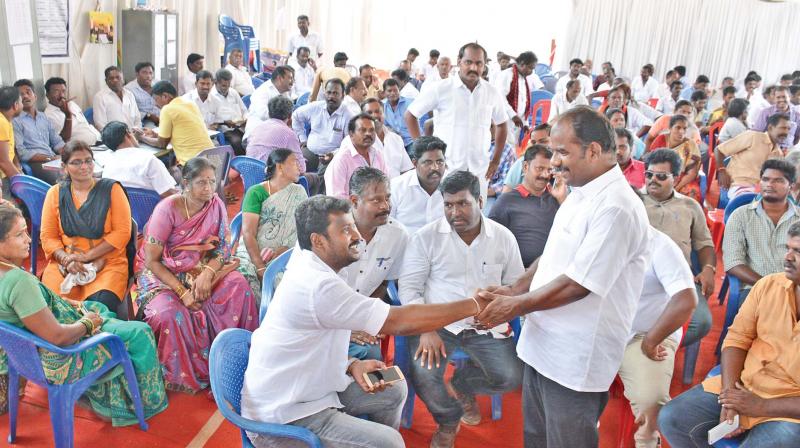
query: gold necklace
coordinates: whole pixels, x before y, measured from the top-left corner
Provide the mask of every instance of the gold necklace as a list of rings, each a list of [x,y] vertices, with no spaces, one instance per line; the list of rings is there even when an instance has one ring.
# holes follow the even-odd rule
[[[190,219],[191,215],[189,214],[188,207],[188,198],[185,196],[183,196],[184,202],[184,207],[187,219],[187,220]]]
[[[267,188],[268,196],[271,196],[271,189],[270,180],[267,180],[266,185],[267,183]]]
[[[11,263],[3,262],[5,261],[0,261],[0,265],[2,265],[12,269],[18,268],[19,267]]]

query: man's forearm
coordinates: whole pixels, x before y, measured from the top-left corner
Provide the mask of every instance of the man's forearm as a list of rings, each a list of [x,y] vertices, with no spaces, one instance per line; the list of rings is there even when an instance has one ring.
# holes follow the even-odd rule
[[[421,133],[419,126],[418,118],[408,111],[406,111],[403,118],[405,122],[410,135],[412,139],[416,139],[420,137]]]
[[[715,270],[717,265],[715,251],[713,246],[707,246],[702,248],[698,252],[698,259],[700,263],[700,267],[701,271],[707,266],[709,266]]]
[[[517,315],[527,314],[534,311],[541,311],[559,307],[580,300],[588,295],[590,291],[565,275],[562,274],[550,282],[543,286],[520,297],[520,301]]]
[[[72,120],[71,113],[67,111],[66,116],[62,130],[60,136],[65,143],[71,139],[72,127]]]
[[[476,315],[479,310],[474,299],[467,299],[444,304],[416,304],[400,306],[394,306],[390,308],[389,316],[380,331],[381,334],[414,335],[437,330],[451,323]]]
[[[728,273],[736,277],[742,282],[750,285],[754,285],[757,281],[761,279],[762,277],[746,264],[739,264],[728,270]]]
[[[796,419],[800,419],[800,397],[784,397],[778,398],[766,399],[766,411],[764,416],[758,416],[761,417],[790,418]]]
[[[495,144],[494,153],[492,157],[492,161],[499,163],[506,143],[508,130],[506,123],[502,123],[501,125],[496,126],[495,131]]]
[[[538,268],[539,258],[537,258],[525,271],[521,277],[515,282],[510,286],[512,294],[516,296],[522,295],[529,291],[532,280]]]
[[[736,347],[728,347],[722,349],[721,360],[722,390],[735,389],[735,383],[740,381],[741,375],[744,365],[745,359],[747,355],[747,351]]]

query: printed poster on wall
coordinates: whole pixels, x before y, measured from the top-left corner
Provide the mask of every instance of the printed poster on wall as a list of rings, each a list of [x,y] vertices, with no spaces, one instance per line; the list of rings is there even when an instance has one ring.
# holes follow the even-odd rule
[[[89,43],[98,44],[113,44],[115,39],[114,18],[112,13],[105,12],[91,11],[89,14],[90,26],[89,39]]]

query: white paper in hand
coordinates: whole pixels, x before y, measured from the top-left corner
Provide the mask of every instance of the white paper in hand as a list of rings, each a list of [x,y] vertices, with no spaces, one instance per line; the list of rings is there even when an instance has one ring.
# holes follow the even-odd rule
[[[720,423],[720,424],[708,431],[708,441],[709,445],[712,445],[721,439],[735,430],[739,428],[739,415],[737,414],[734,418],[732,423],[729,424],[726,420]]]

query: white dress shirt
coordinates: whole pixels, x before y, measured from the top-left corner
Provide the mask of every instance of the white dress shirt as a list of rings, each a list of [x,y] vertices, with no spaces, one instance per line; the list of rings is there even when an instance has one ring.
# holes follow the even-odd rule
[[[498,91],[505,100],[510,92],[513,75],[513,67],[509,67],[498,74],[491,83]],[[526,92],[525,85],[518,81],[518,92],[516,104],[516,115],[524,120],[527,112],[525,107],[529,98]],[[530,92],[544,87],[544,85],[535,73],[533,73],[525,78]],[[532,102],[530,107],[533,107]]]
[[[646,103],[652,98],[657,98],[658,94],[659,84],[652,76],[648,78],[647,83],[643,82],[641,76],[635,76],[632,82],[631,88],[634,99],[637,101]]]
[[[179,95],[183,95],[196,88],[196,74],[191,72],[185,74],[179,79],[178,92]]]
[[[430,196],[420,185],[416,170],[410,170],[391,180],[391,216],[403,224],[410,234],[414,234],[425,225],[444,217],[444,209],[442,193],[437,189]]]
[[[561,114],[579,105],[589,105],[589,104],[585,96],[578,94],[571,102],[567,100],[566,93],[566,89],[554,95],[551,101],[550,113],[547,122],[551,123]]]
[[[405,250],[409,241],[409,234],[399,222],[390,219],[387,223],[378,227],[370,242],[366,244],[363,239],[359,244],[360,259],[339,271],[339,275],[344,278],[348,285],[358,293],[370,295],[386,280],[396,280],[399,276]]]
[[[308,150],[318,155],[328,154],[338,149],[342,141],[348,134],[348,124],[351,116],[348,110],[341,106],[332,114],[328,113],[326,101],[315,101],[302,106],[294,111],[292,115],[292,127],[301,144],[306,143]],[[306,136],[305,123],[310,125],[310,133]]]
[[[164,164],[154,156],[152,152],[139,148],[132,147],[115,150],[112,157],[106,158],[103,166],[102,177],[117,180],[125,187],[139,188],[156,191],[160,195],[176,187],[175,179],[169,172]]]
[[[95,127],[101,132],[107,123],[113,121],[119,121],[127,124],[129,128],[142,128],[142,118],[137,105],[134,95],[126,89],[122,89],[123,94],[122,99],[107,86],[103,86],[95,95],[93,99],[93,118]]]
[[[581,94],[585,96],[589,94],[594,92],[591,78],[583,74],[579,74],[577,78],[582,86]],[[567,74],[558,79],[556,86],[556,93],[566,90],[566,85],[572,78]]]
[[[295,59],[289,65],[294,68],[294,83],[292,89],[292,97],[297,98],[308,92],[311,92],[315,75],[314,69],[308,64],[303,68]]]
[[[644,335],[653,328],[674,295],[686,289],[695,290],[694,277],[682,252],[676,243],[663,233],[651,227],[650,249],[652,254],[651,262],[644,276],[643,286],[628,342],[636,335]],[[678,328],[674,333],[668,336],[677,345],[680,341],[682,329]]]
[[[673,114],[675,107],[677,101],[673,99],[671,93],[660,98],[656,106],[656,110],[664,114]]]
[[[343,407],[336,394],[345,390],[353,380],[346,372],[351,331],[363,331],[376,336],[384,324],[391,308],[386,303],[355,292],[340,276],[311,251],[300,250],[296,247],[281,281],[276,290],[263,322],[252,336],[248,366],[245,372],[241,394],[242,416],[256,421],[284,424],[312,415],[326,409]]]
[[[399,281],[399,299],[404,304],[447,303],[471,297],[478,288],[513,283],[525,272],[516,240],[511,232],[500,224],[481,216],[481,231],[477,238],[468,246],[452,228],[444,217],[425,226],[413,235],[405,255]],[[454,335],[466,329],[472,329],[473,317],[444,326]],[[492,329],[493,337],[509,337],[507,322]]]
[[[453,76],[437,83],[420,95],[406,109],[415,116],[420,117],[433,110],[435,118],[434,134],[448,144],[446,157],[449,170],[466,170],[475,174],[482,180],[491,160],[487,154],[491,144],[490,124],[498,125],[509,120],[506,110],[506,100],[487,82],[481,79],[472,92],[464,85],[459,76]]]
[[[245,129],[245,140],[256,126],[269,118],[268,104],[271,99],[278,96],[284,96],[290,99],[290,92],[288,91],[283,93],[279,92],[272,80],[269,80],[260,85],[252,94],[250,99],[249,116]]]
[[[195,103],[199,108],[205,124],[208,127],[213,124],[222,122],[218,115],[221,107],[221,101],[209,92],[205,102],[200,97],[197,89],[193,89],[181,97],[187,100]]]
[[[670,95],[671,93],[671,89],[669,85],[665,83],[661,83],[658,87],[656,94],[656,98],[662,98]]]
[[[248,68],[243,65],[238,68],[233,66],[232,64],[228,64],[224,68],[232,73],[233,77],[231,85],[231,88],[235,89],[242,97],[253,94],[255,90]]]
[[[342,102],[342,107],[345,107],[349,112],[351,116],[355,116],[361,114],[362,110],[358,102],[353,99],[350,95],[345,95]]]
[[[309,48],[311,58],[316,60],[319,54],[324,52],[323,42],[321,37],[317,33],[310,31],[304,37],[299,31],[290,37],[287,49],[290,56],[296,57],[298,48],[303,47]]]
[[[236,89],[229,88],[227,96],[223,96],[214,86],[211,91],[210,96],[213,96],[218,102],[217,116],[220,122],[228,121],[232,121],[236,122],[248,119],[248,110]]]
[[[407,98],[412,99],[416,98],[420,92],[411,82],[407,82],[404,87],[400,91],[400,95]]]
[[[425,82],[432,80],[436,80],[440,79],[438,71],[437,65],[431,65],[426,62],[423,66],[422,72],[425,77]]]
[[[642,127],[647,126],[653,126],[653,121],[648,118],[640,111],[634,107],[629,106],[627,109],[627,129],[631,131],[634,135],[638,135],[638,134]]]
[[[558,210],[530,289],[535,291],[563,274],[590,291],[586,297],[562,306],[528,314],[517,347],[518,356],[542,375],[572,390],[586,392],[606,392],[618,371],[629,337],[636,308],[642,289],[644,273],[650,261],[648,218],[643,204],[632,190],[619,167],[615,165],[612,169],[581,187],[574,188]]]
[[[101,135],[93,125],[88,122],[82,110],[73,100],[68,103],[68,108],[72,116],[71,140],[82,142],[90,146],[94,146],[97,141],[101,140]],[[53,105],[48,102],[45,108],[44,113],[52,125],[56,133],[60,134],[63,129],[65,122],[65,115],[59,107]]]
[[[383,141],[376,135],[374,146],[382,153],[387,170],[387,176],[392,179],[407,171],[414,169],[414,165],[404,147],[402,138],[384,125],[384,139]]]

